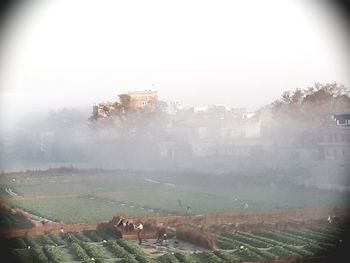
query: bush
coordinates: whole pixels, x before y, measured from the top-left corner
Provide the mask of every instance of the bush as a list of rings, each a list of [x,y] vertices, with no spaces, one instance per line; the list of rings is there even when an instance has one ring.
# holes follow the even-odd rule
[[[48,235],[42,235],[44,236],[40,236],[38,239],[38,241],[42,246],[47,245],[55,245],[55,244],[52,240]]]
[[[27,245],[25,241],[22,237],[18,237],[20,238],[12,238],[6,241],[6,245],[11,248],[27,248]]]
[[[236,232],[238,233],[228,234],[223,234],[223,236],[245,243],[258,248],[267,248],[272,246],[269,243],[265,242],[264,242],[253,237],[249,237],[245,236],[240,233]]]
[[[126,242],[128,241],[118,239],[117,242],[118,245],[122,246],[125,250],[134,255],[137,260],[141,263],[152,263],[156,262],[155,260],[146,254],[136,245],[130,242]]]
[[[241,243],[238,242],[223,236],[219,236],[217,240],[217,244],[218,248],[223,249],[227,249],[227,250],[239,248],[241,244]]]
[[[101,247],[100,247],[96,245],[83,242],[80,243],[81,246],[90,257],[94,258],[96,263],[103,263],[107,262],[105,254]]]
[[[81,233],[76,233],[74,234],[76,238],[84,242],[91,242],[90,238],[89,238]]]
[[[112,241],[110,240],[105,244],[109,251],[113,253],[116,257],[121,258],[123,259],[125,263],[137,263],[139,262],[122,247],[118,245],[116,241]]]
[[[49,234],[49,236],[54,243],[58,245],[64,245],[66,244],[64,240],[62,240],[62,238],[58,236],[52,235],[54,234]]]
[[[83,262],[84,263],[94,263],[87,254],[84,250],[78,243],[74,242],[69,247],[72,254],[75,255],[76,259],[77,259]]]
[[[289,245],[298,246],[306,245],[307,244],[305,241],[297,240],[299,239],[289,237],[281,233],[273,232],[269,231],[259,232],[258,236],[261,236],[275,240]]]
[[[246,248],[240,249],[239,249],[231,253],[232,255],[237,256],[243,260],[244,261],[263,261],[264,259],[263,257],[259,255],[245,247]]]
[[[269,252],[275,255],[279,258],[286,258],[295,257],[299,257],[300,255],[294,252],[287,250],[287,249],[280,246],[274,246],[268,250]]]
[[[83,234],[94,242],[100,242],[104,239],[98,235],[96,231],[84,231]]]
[[[60,248],[53,246],[45,245],[44,248],[43,248],[46,255],[49,260],[50,263],[56,263],[67,262],[67,260],[63,253],[60,249]]]
[[[192,258],[190,254],[186,254],[178,252],[175,252],[174,255],[181,263],[196,263],[196,260]]]
[[[176,230],[176,234],[177,238],[208,249],[213,249],[215,248],[216,238],[212,235],[210,233],[206,233],[201,231],[196,227],[189,225],[181,225],[183,226],[179,226]]]
[[[25,249],[11,249],[10,252],[11,258],[13,258],[15,263],[35,263],[32,259],[30,252],[27,248],[23,248]]]
[[[237,256],[224,251],[219,250],[215,250],[217,251],[214,251],[214,254],[224,261],[226,263],[240,262],[242,260]]]
[[[224,262],[219,257],[214,254],[210,252],[201,252],[199,253],[195,253],[191,255],[199,262],[202,263],[220,263]]]
[[[166,254],[165,254],[157,258],[157,260],[161,263],[182,263],[172,254],[168,254],[170,253]]]

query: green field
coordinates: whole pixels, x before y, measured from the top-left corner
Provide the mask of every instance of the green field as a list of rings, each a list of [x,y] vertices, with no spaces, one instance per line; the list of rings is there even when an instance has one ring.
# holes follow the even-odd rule
[[[39,263],[54,262],[113,262],[148,263],[165,263],[169,262],[184,263],[191,262],[196,263],[260,261],[266,261],[278,259],[293,258],[304,258],[325,255],[337,245],[339,232],[341,230],[334,228],[301,228],[281,231],[265,231],[253,234],[242,232],[228,233],[218,236],[217,243],[218,249],[214,251],[205,250],[201,251],[185,251],[175,250],[171,253],[167,252],[160,256],[152,256],[145,250],[134,242],[117,239],[110,234],[103,232],[91,231],[87,231],[80,233],[67,233],[61,237],[50,234],[38,237],[27,237],[13,238],[7,241],[8,246],[14,262],[22,263],[27,262],[35,262]]]
[[[282,181],[276,181],[272,183],[263,178],[239,179],[232,177],[221,177],[217,175],[200,175],[182,174],[170,175],[161,173],[120,171],[97,172],[73,170],[74,171],[58,174],[54,172],[36,172],[11,174],[1,177],[1,186],[10,188],[16,194],[25,197],[22,199],[9,197],[8,193],[2,189],[0,194],[7,197],[6,202],[16,207],[20,207],[29,212],[57,221],[62,221],[67,223],[84,222],[94,222],[108,220],[114,215],[120,213],[125,213],[130,216],[163,215],[208,214],[228,212],[236,212],[240,213],[261,211],[265,212],[299,208],[349,205],[348,194],[288,184]]]

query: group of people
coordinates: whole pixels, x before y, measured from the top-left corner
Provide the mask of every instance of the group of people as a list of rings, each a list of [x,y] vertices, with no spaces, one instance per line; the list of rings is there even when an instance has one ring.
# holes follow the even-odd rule
[[[122,217],[117,225],[117,227],[121,229],[124,232],[131,232],[135,229],[137,229],[137,226],[136,226],[131,222],[128,221],[123,218]]]
[[[136,224],[135,224],[132,222],[130,222],[124,218],[120,218],[119,222],[116,224],[116,228],[118,228],[123,232],[131,232],[135,230],[137,230],[137,234],[139,242],[140,246],[142,242],[141,232],[142,233],[143,231],[143,224],[140,222]]]

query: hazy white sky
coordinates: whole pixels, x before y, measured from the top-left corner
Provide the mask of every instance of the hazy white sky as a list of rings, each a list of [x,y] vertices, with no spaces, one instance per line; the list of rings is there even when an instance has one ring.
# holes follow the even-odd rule
[[[114,100],[117,94],[130,90],[157,89],[162,100],[179,99],[185,106],[215,103],[226,103],[234,106],[254,109],[266,104],[279,97],[283,90],[306,87],[316,82],[329,82],[338,81],[350,87],[350,62],[347,50],[349,43],[347,30],[333,6],[320,4],[325,1],[284,0],[228,1],[181,0],[173,1],[158,0],[136,1],[102,0],[98,1],[80,0],[31,1],[24,7],[18,9],[8,22],[7,31],[1,35],[0,90],[2,120],[14,119],[28,112],[66,107],[90,105],[99,100]]]

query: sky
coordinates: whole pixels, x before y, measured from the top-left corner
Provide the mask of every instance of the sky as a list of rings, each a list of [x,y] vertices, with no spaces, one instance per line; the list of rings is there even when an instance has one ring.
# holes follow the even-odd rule
[[[348,30],[338,10],[326,1],[281,0],[231,1],[180,0],[174,1],[157,0],[139,1],[130,0],[126,1],[110,0],[93,1],[89,0],[37,0],[17,7],[8,19],[0,38],[0,120],[5,125],[15,125],[16,121],[27,114],[66,107],[89,107],[100,101],[114,101],[118,94],[132,90],[154,89],[158,91],[160,99],[167,101],[173,99],[180,100],[186,107],[218,103],[224,103],[254,110],[277,99],[283,91],[307,87],[316,82],[326,83],[337,81],[350,88],[350,57],[347,50],[349,43]]]

